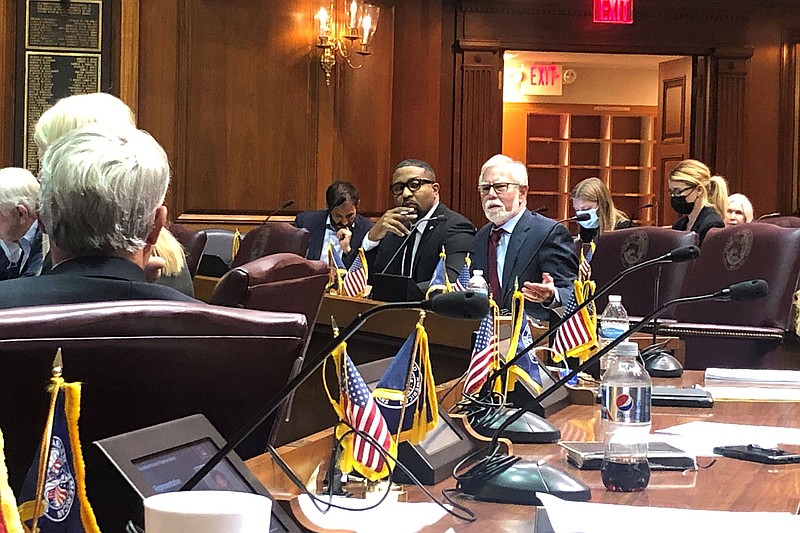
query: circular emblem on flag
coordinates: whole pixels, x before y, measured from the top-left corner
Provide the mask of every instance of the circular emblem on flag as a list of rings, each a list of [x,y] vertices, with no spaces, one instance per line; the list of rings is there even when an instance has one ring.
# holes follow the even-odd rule
[[[53,436],[45,482],[44,493],[47,506],[45,515],[54,522],[61,522],[68,516],[75,500],[76,490],[75,480],[71,472],[65,446],[62,440],[57,436]]]
[[[752,230],[746,228],[742,228],[734,232],[728,239],[725,244],[723,251],[723,265],[727,270],[732,271],[738,270],[746,261],[752,250],[753,237]]]
[[[634,265],[640,262],[647,254],[649,247],[649,236],[643,231],[635,231],[626,237],[622,244],[620,252],[620,258],[622,263],[626,268]]]
[[[421,394],[421,388],[422,384],[421,373],[418,365],[415,362],[413,365],[409,383],[407,388],[408,394],[404,405],[409,405],[416,402]],[[403,404],[403,401],[384,399],[386,398],[376,397],[373,399],[382,406],[392,409],[400,409]]]
[[[627,411],[631,409],[633,405],[633,400],[631,396],[627,394],[620,394],[616,399],[616,406],[618,410],[623,411]]]

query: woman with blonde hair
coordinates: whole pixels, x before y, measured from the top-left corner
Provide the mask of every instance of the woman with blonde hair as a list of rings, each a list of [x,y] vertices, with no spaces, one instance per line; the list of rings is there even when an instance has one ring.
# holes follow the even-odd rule
[[[693,231],[698,234],[700,243],[704,240],[705,235],[712,227],[721,228],[725,227],[723,220],[727,210],[728,193],[727,184],[722,176],[712,176],[708,167],[702,162],[691,159],[687,159],[678,164],[669,174],[668,178],[671,206],[681,217],[672,225],[672,229]]]
[[[589,215],[589,220],[577,221],[581,227],[579,235],[584,243],[588,243],[594,240],[607,231],[632,227],[633,223],[624,212],[616,208],[609,190],[601,180],[596,177],[590,177],[579,182],[571,191],[571,196],[573,207],[577,215],[585,213]]]
[[[92,123],[136,125],[135,117],[132,111],[122,100],[108,93],[89,93],[69,96],[60,100],[42,114],[35,127],[34,140],[37,145],[40,160],[48,147],[66,133]],[[148,263],[145,270],[149,280],[174,288],[194,298],[194,291],[183,248],[171,233],[163,227],[153,248],[153,256]],[[49,269],[46,260],[45,271]]]

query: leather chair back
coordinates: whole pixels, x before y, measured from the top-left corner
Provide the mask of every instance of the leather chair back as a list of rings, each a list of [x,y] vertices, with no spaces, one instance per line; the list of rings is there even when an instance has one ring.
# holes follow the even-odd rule
[[[260,258],[232,269],[219,281],[211,296],[210,303],[223,306],[273,311],[293,312],[305,315],[310,329],[313,328],[328,279],[328,266],[322,261],[309,260],[293,253],[279,253]]]
[[[659,256],[681,246],[697,245],[698,241],[697,234],[652,226],[644,226],[606,232],[598,238],[594,255],[591,262],[592,277],[599,289],[620,272],[629,267]],[[630,316],[645,316],[657,306],[678,296],[685,277],[692,266],[692,262],[684,262],[650,267],[631,274],[621,280],[609,293],[622,295],[622,302]],[[607,303],[607,297],[601,297],[598,302],[598,314],[604,310]],[[660,271],[658,298],[656,299],[655,288],[656,282]],[[664,316],[668,317],[672,314],[667,312]]]
[[[85,449],[92,441],[197,413],[204,414],[225,438],[230,438],[287,383],[295,361],[301,356],[309,330],[303,315],[228,309],[205,304],[161,301],[127,301],[23,308],[0,311],[0,427],[3,431],[11,486],[19,490],[40,442],[50,398],[45,391],[56,349],[62,348],[65,381],[83,383],[79,432]],[[244,458],[263,453],[272,423],[267,422],[236,449]],[[87,464],[87,475],[91,475],[91,464]]]
[[[214,277],[222,277],[231,267],[233,260],[232,254],[233,248],[233,241],[235,234],[233,231],[222,229],[213,228],[205,230],[207,237],[207,241],[202,253],[198,270],[198,274]]]
[[[196,275],[202,254],[207,242],[208,236],[205,230],[195,231],[191,230],[180,224],[172,224],[168,228],[184,248],[188,268],[192,278]]]
[[[800,228],[800,217],[794,216],[773,216],[771,217],[766,217],[760,220],[753,222],[766,223],[788,228]]]
[[[242,241],[238,252],[232,263],[231,268],[235,268],[259,258],[278,253],[292,253],[305,258],[308,250],[309,232],[304,228],[297,228],[285,222],[267,222],[248,232]]]
[[[791,229],[769,224],[758,223],[716,228],[709,231],[701,248],[701,257],[696,261],[691,275],[687,278],[682,290],[682,296],[712,293],[738,282],[759,278],[765,279],[769,285],[769,294],[764,298],[747,302],[718,302],[712,301],[679,306],[675,316],[679,321],[712,324],[788,329],[793,296],[798,287],[798,278],[800,274],[800,229]]]

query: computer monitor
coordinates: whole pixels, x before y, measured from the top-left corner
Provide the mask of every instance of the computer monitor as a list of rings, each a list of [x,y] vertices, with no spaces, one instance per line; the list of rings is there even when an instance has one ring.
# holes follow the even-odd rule
[[[226,442],[203,415],[195,415],[94,442],[97,459],[94,463],[93,484],[98,488],[90,498],[103,530],[122,530],[118,526],[132,519],[143,522],[143,499],[152,495],[179,490],[189,478],[223,447]],[[230,452],[223,461],[207,474],[193,490],[225,490],[261,494],[272,499],[268,491],[252,474],[235,452]],[[277,503],[272,506],[271,533],[293,533],[302,530]],[[104,495],[112,495],[108,502]]]

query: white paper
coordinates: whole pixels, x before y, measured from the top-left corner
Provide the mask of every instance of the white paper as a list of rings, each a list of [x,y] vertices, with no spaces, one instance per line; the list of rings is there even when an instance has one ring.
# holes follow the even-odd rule
[[[704,386],[699,388],[707,391],[711,394],[715,401],[745,401],[749,400],[756,401],[770,401],[783,402],[781,401],[795,402],[800,401],[800,388],[789,387],[774,388],[739,386]]]
[[[307,495],[303,494],[297,498],[303,514],[316,525],[324,529],[336,529],[351,530],[357,533],[414,533],[440,520],[447,512],[438,505],[426,502],[418,503],[397,502],[393,500],[391,495],[377,507],[368,511],[346,510],[333,508],[322,514]],[[351,509],[368,507],[379,501],[380,495],[371,494],[365,499],[359,499],[340,497],[317,496],[324,501],[330,501],[337,505]]]
[[[691,455],[704,457],[715,456],[712,449],[717,446],[754,444],[764,447],[774,447],[780,444],[800,444],[800,429],[781,427],[732,424],[698,421],[694,421],[653,432],[662,440],[685,451]]]
[[[705,372],[705,382],[715,381],[740,382],[738,383],[790,386],[800,387],[800,371],[794,370],[745,369],[734,369],[708,368]]]
[[[649,533],[673,533],[677,531],[682,533],[722,531],[727,533],[740,532],[764,532],[779,533],[800,531],[800,517],[786,513],[740,512],[694,510],[639,506],[630,506],[584,502],[571,502],[562,500],[552,495],[536,493],[545,506],[555,533],[614,533],[638,531],[645,531]]]

